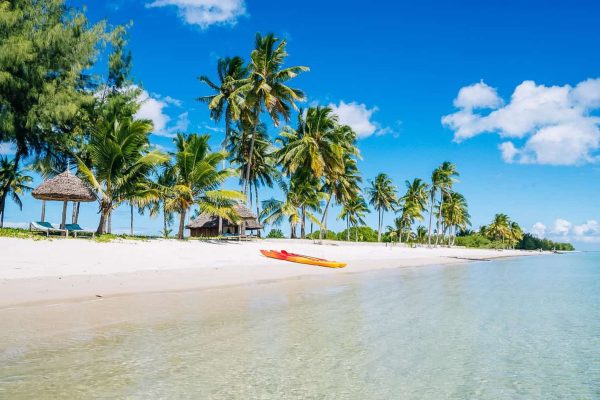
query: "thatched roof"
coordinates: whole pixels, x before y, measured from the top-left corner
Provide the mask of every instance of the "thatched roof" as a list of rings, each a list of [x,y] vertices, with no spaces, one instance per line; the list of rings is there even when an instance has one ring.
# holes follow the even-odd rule
[[[233,207],[239,216],[244,222],[247,229],[262,229],[262,226],[259,222],[255,214],[243,204],[238,204]],[[218,227],[218,217],[213,215],[202,213],[201,215],[192,221],[185,227],[189,229],[208,228],[213,228]],[[222,224],[226,225],[231,224],[225,219]]]
[[[87,187],[81,179],[70,173],[68,170],[44,182],[32,192],[33,197],[40,200],[72,201],[83,202],[90,202],[96,200],[94,193]]]

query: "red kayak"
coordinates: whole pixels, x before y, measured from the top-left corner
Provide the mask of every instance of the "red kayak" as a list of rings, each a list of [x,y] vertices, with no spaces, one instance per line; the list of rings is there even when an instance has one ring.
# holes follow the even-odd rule
[[[275,250],[260,250],[263,255],[270,258],[286,261],[305,264],[325,267],[332,268],[343,268],[348,264],[340,262],[331,261],[324,259],[315,257],[292,253],[290,253],[284,250],[279,251]]]

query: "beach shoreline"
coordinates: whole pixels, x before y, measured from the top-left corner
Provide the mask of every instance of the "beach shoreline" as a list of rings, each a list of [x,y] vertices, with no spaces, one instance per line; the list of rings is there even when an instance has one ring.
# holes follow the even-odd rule
[[[438,265],[448,265],[510,257],[540,255],[540,252],[437,247],[439,248],[391,246],[378,243],[326,242],[320,245],[307,240],[262,240],[254,242],[220,242],[159,240],[137,241],[127,240],[103,243],[86,240],[69,240],[59,239],[38,241],[25,239],[0,238],[0,247],[3,255],[0,261],[0,309],[49,303],[60,303],[145,293],[173,292],[232,287],[308,277],[358,273],[377,270]],[[258,250],[265,249],[281,249],[349,263],[347,267],[339,270],[284,262],[263,257]]]

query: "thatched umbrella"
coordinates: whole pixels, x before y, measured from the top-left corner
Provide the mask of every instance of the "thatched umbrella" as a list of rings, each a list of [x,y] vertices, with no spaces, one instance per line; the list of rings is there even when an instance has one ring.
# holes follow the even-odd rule
[[[54,201],[63,201],[63,207],[61,228],[65,228],[67,205],[69,201],[78,202],[90,202],[96,200],[96,196],[84,183],[81,179],[66,170],[66,171],[44,182],[32,192],[32,196],[37,199],[45,201],[47,200]],[[42,213],[42,221],[44,218],[44,210]]]

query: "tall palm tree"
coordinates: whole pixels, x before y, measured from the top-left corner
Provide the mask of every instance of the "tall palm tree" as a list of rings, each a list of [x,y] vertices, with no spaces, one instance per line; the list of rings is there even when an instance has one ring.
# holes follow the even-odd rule
[[[236,90],[248,76],[248,69],[245,65],[241,57],[236,56],[232,57],[220,58],[217,63],[217,74],[219,79],[219,83],[214,83],[207,76],[203,75],[197,78],[215,92],[214,94],[200,97],[197,100],[208,104],[210,111],[210,118],[217,122],[224,118],[225,124],[225,137],[223,143],[227,142],[231,133],[232,126],[232,122],[239,119],[242,110],[244,106],[243,94]]]
[[[350,242],[350,228],[355,227],[355,241],[358,241],[358,233],[357,226],[359,223],[363,225],[365,224],[364,218],[366,213],[370,212],[365,200],[362,196],[358,195],[343,203],[341,212],[337,218],[346,220],[346,228],[347,234],[346,240]]]
[[[251,120],[254,125],[254,131],[251,138],[248,156],[248,167],[246,171],[244,194],[248,195],[248,187],[253,159],[255,141],[261,113],[264,109],[276,126],[278,126],[282,117],[285,121],[289,121],[291,110],[297,110],[296,102],[304,99],[303,91],[288,86],[287,82],[301,73],[310,69],[303,66],[283,67],[287,54],[286,49],[287,41],[276,38],[272,33],[265,36],[256,34],[255,48],[250,55],[249,77],[240,81],[241,85],[234,93],[242,93],[245,97],[245,105],[251,112],[252,116]]]
[[[407,225],[408,231],[415,220],[424,221],[423,213],[427,206],[429,194],[429,185],[419,178],[415,178],[412,182],[407,180],[405,183],[407,190],[404,196],[400,199],[402,205],[401,209],[402,213],[402,219]]]
[[[175,171],[172,165],[168,162],[163,165],[161,170],[157,173],[155,181],[152,182],[152,185],[158,193],[156,197],[142,208],[142,211],[148,210],[152,218],[162,213],[163,224],[163,228],[161,231],[161,235],[166,238],[169,237],[170,231],[170,227],[173,222],[173,211],[167,208],[166,204],[173,190],[173,188],[176,182],[175,177]]]
[[[444,195],[448,194],[452,189],[453,184],[457,181],[456,178],[459,174],[456,169],[456,167],[452,162],[445,161],[439,168],[439,173],[440,175],[439,180],[440,202],[438,209],[437,224],[437,228],[438,234],[436,237],[436,247],[440,238],[440,229],[443,224],[443,217],[442,213],[443,207]]]
[[[22,210],[22,202],[20,196],[33,189],[28,185],[33,182],[33,178],[25,173],[23,169],[19,168],[15,168],[14,161],[9,160],[8,157],[0,157],[0,228],[3,228],[6,206],[6,199],[9,197],[18,205],[20,210]]]
[[[505,239],[510,235],[510,226],[509,228],[510,221],[509,217],[505,214],[499,213],[494,216],[493,222],[484,228],[485,235],[490,237],[494,240],[501,240],[504,245]]]
[[[366,190],[369,202],[378,212],[378,242],[381,242],[381,231],[383,223],[383,213],[394,209],[397,203],[396,189],[393,184],[391,179],[386,173],[381,173],[376,176],[374,180],[370,181],[370,185]]]
[[[450,238],[449,241],[449,245],[453,245],[456,236],[456,232],[460,230],[465,230],[470,224],[470,216],[468,212],[468,206],[465,198],[462,194],[455,192],[449,192],[444,195],[444,199],[442,211],[444,224],[443,231],[448,230]]]
[[[92,131],[87,150],[89,157],[89,166],[77,156],[80,171],[97,193],[100,209],[100,218],[97,233],[102,235],[106,230],[106,222],[113,209],[125,200],[141,182],[145,181],[152,169],[168,159],[166,155],[157,150],[150,150],[149,135],[152,130],[152,123],[145,120],[133,120],[129,118],[118,119],[112,119],[100,122],[100,126]]]
[[[218,169],[218,165],[226,158],[226,153],[222,151],[218,152],[211,152],[208,144],[209,136],[192,134],[185,136],[179,133],[173,141],[176,147],[175,159],[173,169],[175,183],[166,200],[165,209],[179,213],[180,217],[177,239],[184,239],[184,230],[187,212],[194,204],[198,205],[200,211],[225,218],[231,221],[235,221],[239,218],[234,209],[235,202],[244,198],[240,192],[231,190],[219,189],[222,182],[228,178],[235,175],[235,171],[231,169]]]
[[[281,174],[276,166],[275,151],[268,135],[266,125],[263,123],[259,124],[254,149],[253,163],[251,167],[248,165],[247,156],[249,150],[251,135],[248,134],[248,129],[253,129],[241,120],[237,125],[237,129],[232,129],[226,148],[229,154],[229,159],[232,164],[236,165],[240,180],[243,184],[245,177],[245,171],[250,167],[250,181],[249,185],[250,193],[250,208],[252,205],[252,187],[254,190],[257,215],[260,215],[259,187],[264,186],[272,188],[275,183],[281,181]]]
[[[524,235],[524,234],[521,228],[517,222],[511,221],[509,225],[509,233],[508,237],[509,245],[514,249],[518,242],[522,240]]]
[[[421,225],[419,225],[416,230],[416,239],[419,244],[424,244],[427,240],[428,231],[426,227]]]
[[[436,168],[432,173],[431,180],[429,205],[430,203],[429,215],[428,238],[428,245],[431,246],[431,239],[432,221],[434,212],[434,208],[437,191],[441,188],[442,184],[443,176],[441,168]]]

